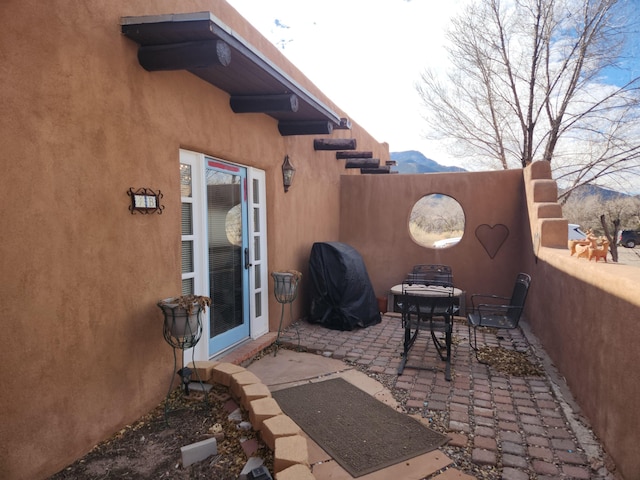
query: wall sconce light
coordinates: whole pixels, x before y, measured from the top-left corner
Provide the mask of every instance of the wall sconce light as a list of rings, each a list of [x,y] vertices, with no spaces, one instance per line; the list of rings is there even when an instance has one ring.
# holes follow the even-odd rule
[[[286,155],[283,162],[282,166],[283,180],[283,184],[285,193],[287,192],[292,183],[295,172],[296,171],[292,164],[290,163],[288,154]]]

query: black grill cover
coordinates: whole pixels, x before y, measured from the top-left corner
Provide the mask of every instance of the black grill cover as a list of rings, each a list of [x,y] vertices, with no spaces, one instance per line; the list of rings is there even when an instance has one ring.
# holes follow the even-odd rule
[[[334,330],[352,330],[356,327],[365,327],[382,322],[375,293],[373,289],[362,257],[354,248],[346,244],[338,242],[316,242],[312,247],[309,264],[309,272],[311,280],[311,302],[310,323],[317,323]]]

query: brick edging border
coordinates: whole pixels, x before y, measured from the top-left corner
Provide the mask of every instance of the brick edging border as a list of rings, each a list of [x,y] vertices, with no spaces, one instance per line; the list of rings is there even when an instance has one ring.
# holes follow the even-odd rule
[[[306,439],[302,435],[302,430],[292,419],[283,413],[267,386],[263,384],[257,376],[243,367],[230,362],[204,361],[196,361],[189,364],[189,368],[196,370],[198,376],[204,383],[221,385],[229,388],[230,394],[249,415],[249,419],[253,429],[258,432],[264,444],[274,452],[274,474],[276,480],[315,480],[315,476],[311,473]]]

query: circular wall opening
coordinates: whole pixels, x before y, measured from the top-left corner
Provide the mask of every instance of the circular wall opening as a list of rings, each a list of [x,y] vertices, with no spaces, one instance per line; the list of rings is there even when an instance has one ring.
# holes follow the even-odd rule
[[[442,194],[427,194],[416,202],[411,211],[409,222],[409,230],[413,241],[422,246],[430,248],[449,248],[457,244],[463,236],[465,224],[465,216],[461,205],[452,197]]]

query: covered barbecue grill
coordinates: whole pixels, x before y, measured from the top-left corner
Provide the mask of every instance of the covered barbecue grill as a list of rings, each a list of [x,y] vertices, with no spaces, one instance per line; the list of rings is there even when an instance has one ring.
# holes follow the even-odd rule
[[[346,244],[338,242],[316,242],[312,248],[309,263],[309,271],[311,282],[311,302],[310,322],[321,324],[328,328],[338,330],[352,330],[357,327],[367,327],[381,322],[381,318],[376,297],[363,260],[360,254],[352,247]]]

